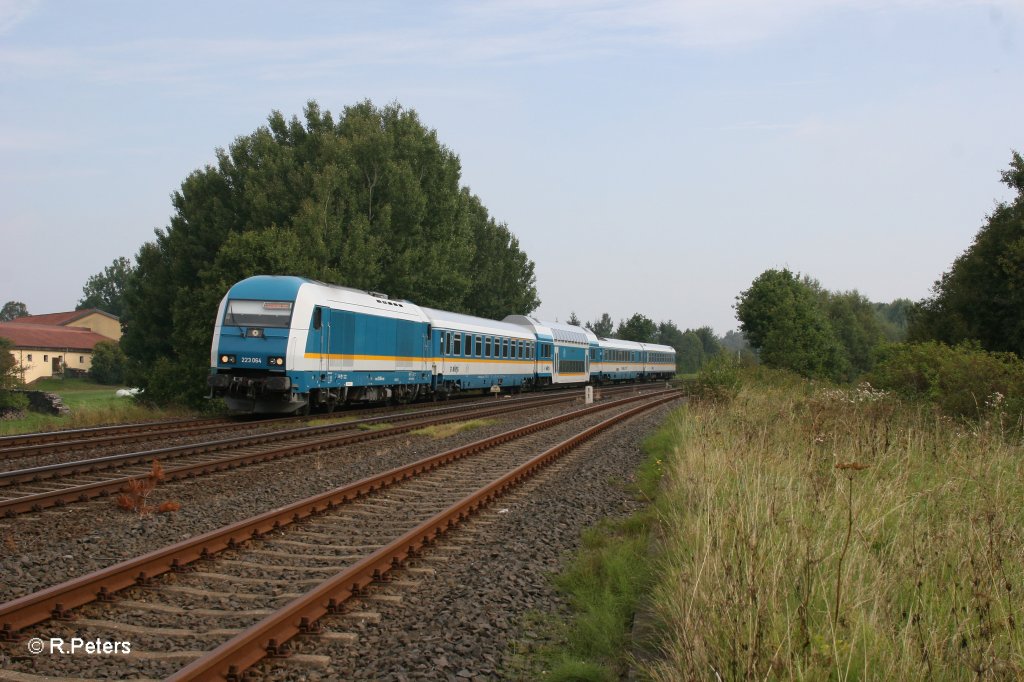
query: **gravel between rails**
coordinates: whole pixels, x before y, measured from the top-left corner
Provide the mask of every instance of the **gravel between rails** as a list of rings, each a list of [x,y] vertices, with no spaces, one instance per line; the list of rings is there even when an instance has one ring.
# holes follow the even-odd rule
[[[579,546],[581,533],[604,517],[626,517],[642,506],[625,486],[644,458],[640,445],[680,403],[674,402],[632,419],[577,449],[546,472],[445,538],[430,553],[395,574],[395,584],[382,586],[368,599],[354,603],[347,617],[325,617],[320,623],[334,636],[293,639],[296,652],[331,658],[306,668],[266,660],[253,669],[258,680],[378,680],[389,682],[416,680],[445,680],[457,682],[521,678],[516,656],[543,640],[543,633],[531,632],[526,613],[568,614],[568,604],[553,589],[549,576],[565,566]]]
[[[535,421],[581,407],[579,402],[511,413],[491,424],[439,439],[413,434],[355,445],[338,450],[283,459],[186,481],[159,485],[151,498],[156,503],[169,499],[182,504],[179,512],[143,517],[117,509],[112,497],[0,521],[0,601],[6,601],[237,521],[397,466]]]

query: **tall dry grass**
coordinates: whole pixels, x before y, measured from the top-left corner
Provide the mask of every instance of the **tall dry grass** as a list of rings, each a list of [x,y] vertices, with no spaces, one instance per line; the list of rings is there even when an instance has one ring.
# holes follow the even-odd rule
[[[673,417],[678,446],[666,470],[666,494],[661,507],[664,550],[654,609],[663,626],[659,658],[644,669],[655,680],[734,679],[1024,679],[1024,452],[1019,437],[1001,427],[998,406],[979,423],[955,422],[926,407],[901,404],[891,396],[867,388],[846,390],[824,388],[783,375],[743,386],[731,402],[692,404]]]

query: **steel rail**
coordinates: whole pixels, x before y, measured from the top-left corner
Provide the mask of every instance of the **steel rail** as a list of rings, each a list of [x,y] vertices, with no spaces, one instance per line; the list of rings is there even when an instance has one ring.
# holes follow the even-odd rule
[[[240,422],[229,420],[206,420],[193,422],[193,426],[178,426],[174,428],[143,430],[132,430],[119,433],[103,434],[90,438],[50,441],[13,446],[0,449],[0,460],[11,460],[43,455],[66,450],[76,450],[120,444],[127,444],[160,438],[167,438],[182,434],[195,434],[208,431],[221,430],[235,430],[273,424],[284,421],[289,421],[293,418],[281,418],[267,420]]]
[[[157,432],[164,430],[182,428],[192,425],[209,423],[214,421],[229,422],[226,418],[215,417],[202,419],[182,419],[112,425],[61,430],[0,436],[0,451],[21,445],[80,439],[95,434],[102,436],[108,434],[146,430]]]
[[[325,511],[474,453],[578,417],[651,397],[645,394],[585,408],[501,433],[355,482],[223,527],[15,599],[0,605],[0,641],[15,641],[21,629],[54,618],[67,618],[71,609],[98,600],[108,600],[113,593],[148,581],[166,572],[187,570],[188,564],[234,547],[250,539]],[[667,399],[679,397],[677,390],[658,394],[670,393]]]
[[[575,396],[560,396],[486,408],[457,406],[407,414],[376,417],[338,424],[294,429],[187,446],[114,456],[65,465],[56,465],[0,474],[0,483],[12,484],[44,480],[62,475],[89,473],[106,468],[93,464],[115,461],[117,466],[143,463],[148,461],[172,458],[271,443],[275,441],[354,430],[359,426],[384,421],[410,421],[404,425],[341,435],[255,453],[248,453],[205,462],[163,469],[164,481],[174,481],[320,450],[398,435],[419,428],[462,420],[468,417],[478,418],[571,401]],[[0,500],[0,517],[10,517],[129,491],[130,481],[146,479],[147,472],[49,491]]]
[[[205,453],[224,448],[244,447],[248,445],[262,444],[274,440],[340,430],[347,430],[383,421],[390,422],[421,418],[427,416],[474,409],[494,401],[483,400],[442,407],[422,408],[401,412],[389,411],[385,414],[312,427],[308,426],[285,429],[194,444],[182,445],[143,451],[110,455],[74,461],[0,472],[0,487],[27,482],[37,482],[51,478],[100,471],[118,466],[147,463],[156,458],[165,460],[178,457]],[[506,400],[502,404],[513,406],[527,403],[542,406],[558,400],[572,400],[576,393],[567,393],[561,396],[535,395]],[[240,424],[242,428],[254,424],[272,424],[282,421],[297,421],[295,417]],[[606,391],[613,394],[621,391]]]
[[[345,601],[364,592],[370,585],[383,579],[389,571],[401,567],[404,561],[417,556],[436,539],[467,519],[510,488],[517,485],[565,453],[601,432],[637,414],[678,397],[674,395],[657,399],[614,416],[599,423],[545,451],[384,546],[258,622],[167,678],[167,682],[222,680],[241,682],[244,671],[265,657],[284,657],[289,655],[288,641],[299,634],[315,634],[320,630],[317,621],[323,616],[340,612]]]
[[[156,438],[169,437],[182,433],[193,433],[218,429],[235,430],[288,422],[299,422],[317,418],[318,415],[243,420],[224,418],[188,419],[61,430],[48,432],[0,436],[0,461],[38,456],[64,450],[77,450],[123,443],[132,443]],[[404,405],[399,407],[359,409],[352,412],[380,411],[385,410],[390,413],[410,406]],[[516,400],[543,399],[542,395],[538,393]],[[464,395],[458,399],[481,401],[479,396]],[[627,386],[605,389],[610,392],[628,388]],[[334,415],[347,414],[334,411]]]
[[[394,413],[316,426],[299,427],[211,441],[135,452],[110,455],[56,464],[0,472],[0,488],[20,483],[41,481],[56,477],[98,472],[115,467],[149,463],[155,458],[164,460],[227,449],[267,443],[272,441],[343,430],[349,430],[381,422],[390,422],[417,419],[433,415],[475,410],[494,401],[477,401],[471,403]],[[560,396],[534,396],[502,402],[508,406],[543,406],[573,399],[573,393]]]

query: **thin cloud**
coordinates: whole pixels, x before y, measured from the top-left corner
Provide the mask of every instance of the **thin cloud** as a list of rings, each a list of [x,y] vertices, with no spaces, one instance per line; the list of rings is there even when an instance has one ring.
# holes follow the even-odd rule
[[[6,34],[23,21],[30,15],[37,5],[37,0],[0,0],[0,35]]]
[[[798,29],[806,23],[833,12],[875,12],[975,5],[990,7],[1000,16],[1021,10],[1020,0],[776,0],[639,0],[627,3],[604,0],[569,0],[555,4],[542,0],[502,0],[486,3],[468,2],[435,6],[439,16],[417,28],[392,28],[290,38],[150,39],[132,40],[101,47],[43,46],[36,48],[0,46],[0,72],[8,72],[4,79],[59,75],[97,82],[199,83],[214,77],[212,65],[256,78],[276,77],[293,64],[289,79],[307,80],[348,67],[375,64],[407,64],[448,66],[542,64],[627,53],[652,47],[686,49],[725,49],[762,43]],[[0,0],[0,27],[21,21],[35,2]]]

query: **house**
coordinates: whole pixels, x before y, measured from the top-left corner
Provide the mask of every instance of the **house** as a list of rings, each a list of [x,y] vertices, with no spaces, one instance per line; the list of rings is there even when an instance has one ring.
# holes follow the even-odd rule
[[[86,372],[91,366],[93,348],[101,341],[118,341],[121,336],[120,324],[117,317],[96,309],[21,317],[9,322],[0,322],[0,336],[9,339],[13,345],[12,353],[20,368],[24,382],[29,383],[37,379],[60,374],[66,370]]]

